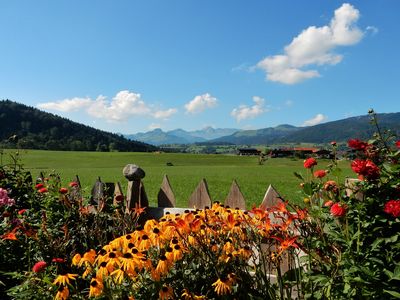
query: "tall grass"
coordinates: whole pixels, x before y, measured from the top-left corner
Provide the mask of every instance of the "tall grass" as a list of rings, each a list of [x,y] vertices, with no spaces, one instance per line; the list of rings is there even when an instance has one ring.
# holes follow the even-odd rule
[[[237,181],[249,207],[260,204],[268,186],[272,184],[285,199],[295,203],[302,203],[302,198],[299,187],[300,181],[294,176],[292,172],[306,173],[303,167],[303,161],[284,158],[276,158],[267,160],[264,165],[258,165],[258,157],[249,157],[230,155],[208,155],[164,153],[82,152],[47,151],[35,150],[19,150],[19,156],[25,169],[30,170],[33,176],[38,176],[42,172],[47,173],[54,172],[59,173],[65,185],[78,174],[85,191],[89,193],[93,184],[99,176],[103,182],[120,182],[125,190],[127,181],[123,176],[122,169],[126,164],[133,163],[138,165],[145,170],[146,175],[143,181],[151,205],[156,205],[158,193],[164,174],[168,176],[177,201],[177,206],[186,207],[188,199],[202,178],[206,178],[212,200],[224,201],[228,193],[233,180]],[[338,163],[343,169],[340,179],[352,175],[347,161],[342,161]],[[3,155],[3,163],[9,162],[9,154],[17,151],[6,150]],[[330,161],[320,159],[317,168],[324,168]],[[170,162],[174,166],[166,166]]]

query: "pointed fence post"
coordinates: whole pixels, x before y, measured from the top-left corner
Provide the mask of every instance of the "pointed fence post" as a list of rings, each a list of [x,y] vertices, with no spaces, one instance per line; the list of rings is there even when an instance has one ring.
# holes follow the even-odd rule
[[[160,189],[158,193],[158,207],[175,207],[176,203],[175,196],[174,194],[167,175],[164,175],[163,181]]]
[[[120,182],[116,182],[115,185],[113,195],[113,205],[116,206],[120,206],[124,198],[124,194],[123,196],[121,185]]]
[[[269,185],[262,202],[260,206],[260,208],[265,209],[276,206],[278,203],[283,202],[281,197],[279,194],[272,185]]]
[[[360,190],[360,186],[358,185],[362,182],[361,181],[360,179],[352,178],[346,178],[345,182],[346,192],[347,196],[351,197],[352,196],[356,199],[360,201],[361,201],[364,199],[364,195]]]
[[[69,201],[73,203],[78,203],[79,206],[82,207],[82,202],[81,185],[80,180],[78,175],[76,175],[74,179],[71,181],[70,186]]]
[[[189,200],[189,208],[203,209],[207,206],[210,207],[212,202],[210,197],[206,180],[203,178],[198,185],[196,189],[192,194]]]
[[[246,209],[246,206],[244,197],[241,191],[240,190],[239,186],[236,181],[237,180],[233,180],[229,193],[226,199],[225,200],[224,205],[232,208],[236,208],[244,210]]]
[[[128,185],[125,204],[125,212],[129,214],[132,208],[136,206],[144,207],[148,207],[149,205],[147,196],[145,192],[144,186],[141,179],[145,177],[145,171],[138,166],[134,164],[129,164],[124,167],[123,171],[123,175],[128,179]]]

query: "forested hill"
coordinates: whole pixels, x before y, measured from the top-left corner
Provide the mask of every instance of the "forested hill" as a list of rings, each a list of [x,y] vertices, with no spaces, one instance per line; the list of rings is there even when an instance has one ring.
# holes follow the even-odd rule
[[[14,148],[33,149],[56,150],[91,151],[122,151],[143,152],[156,150],[156,147],[141,142],[128,140],[119,135],[103,131],[81,124],[66,119],[34,108],[8,100],[2,100],[0,103],[0,147],[5,148]]]

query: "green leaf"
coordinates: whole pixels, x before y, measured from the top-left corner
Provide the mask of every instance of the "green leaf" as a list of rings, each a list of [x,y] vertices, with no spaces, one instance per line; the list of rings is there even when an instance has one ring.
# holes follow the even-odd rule
[[[304,180],[303,176],[299,173],[298,172],[294,172],[294,175],[299,179],[304,181]]]
[[[400,293],[395,291],[385,290],[384,291],[384,292],[389,294],[397,298],[400,298]]]

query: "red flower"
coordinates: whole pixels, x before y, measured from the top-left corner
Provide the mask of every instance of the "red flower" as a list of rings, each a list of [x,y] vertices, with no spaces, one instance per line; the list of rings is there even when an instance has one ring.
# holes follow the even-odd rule
[[[346,213],[346,206],[339,203],[336,203],[331,206],[330,211],[331,215],[335,217],[341,217],[345,215]]]
[[[40,193],[44,193],[48,192],[48,189],[44,187],[42,188],[41,188],[37,191]]]
[[[19,216],[20,215],[24,214],[27,210],[28,209],[20,209],[18,212]]]
[[[42,272],[46,267],[47,265],[48,264],[44,261],[40,261],[38,262],[33,266],[32,271],[36,273]]]
[[[309,158],[305,160],[304,163],[304,167],[308,169],[313,167],[313,166],[317,165],[317,161],[313,158]]]
[[[314,173],[314,177],[318,178],[322,178],[326,176],[326,174],[327,174],[325,170],[316,170]]]
[[[400,200],[389,200],[389,201],[385,203],[384,210],[384,212],[391,215],[396,218],[400,216]]]
[[[380,176],[380,171],[378,167],[370,160],[364,160],[356,159],[351,163],[351,167],[353,171],[359,175],[363,176],[367,179],[371,180],[375,179]]]
[[[395,144],[396,146],[396,147],[400,149],[400,140],[398,142],[397,140]]]
[[[71,187],[77,187],[78,185],[78,183],[73,181],[74,182],[70,182],[69,185]]]
[[[68,193],[68,189],[63,187],[59,189],[59,191],[61,194],[65,194]]]
[[[337,144],[337,142],[336,141],[332,141],[330,144],[333,146],[336,146]]]
[[[62,258],[54,258],[53,257],[52,262],[59,263],[63,263],[66,261]]]
[[[348,146],[353,149],[358,150],[365,150],[365,149],[368,145],[368,143],[361,141],[358,139],[351,139],[349,140],[348,141]]]
[[[36,184],[35,188],[38,189],[40,189],[44,187],[45,186],[41,183],[37,183],[39,184]]]

